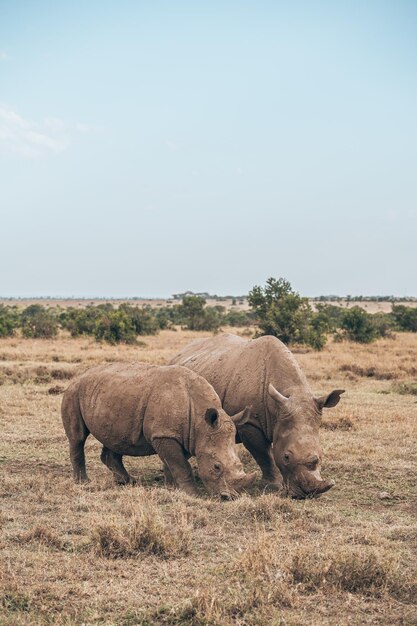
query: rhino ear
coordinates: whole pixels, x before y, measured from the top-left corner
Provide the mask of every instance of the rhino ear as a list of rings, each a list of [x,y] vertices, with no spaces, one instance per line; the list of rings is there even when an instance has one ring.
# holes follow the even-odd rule
[[[268,386],[268,392],[269,394],[279,405],[284,406],[288,402],[289,398],[280,393],[271,383]]]
[[[341,394],[342,394],[346,391],[338,389],[339,390],[334,390],[328,395],[316,398],[316,402],[320,410],[324,408],[333,408],[339,403]]]
[[[244,410],[232,416],[230,416],[235,426],[243,426],[248,420],[250,416],[251,412],[251,407],[246,407]]]
[[[218,419],[219,417],[218,412],[216,408],[208,408],[205,414],[205,420],[210,427],[216,428],[218,424]]]

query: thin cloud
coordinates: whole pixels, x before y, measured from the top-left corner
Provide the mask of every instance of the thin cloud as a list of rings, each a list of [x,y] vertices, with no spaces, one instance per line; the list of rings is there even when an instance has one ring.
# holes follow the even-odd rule
[[[0,50],[0,62],[8,60],[10,58],[8,54],[4,51]]]
[[[34,123],[24,118],[11,108],[0,105],[0,149],[13,152],[25,158],[36,158],[61,153],[67,149],[71,142],[71,137],[74,132],[80,132],[80,124],[71,125],[59,118],[46,118],[40,123]],[[83,126],[82,132],[86,132],[88,126]]]

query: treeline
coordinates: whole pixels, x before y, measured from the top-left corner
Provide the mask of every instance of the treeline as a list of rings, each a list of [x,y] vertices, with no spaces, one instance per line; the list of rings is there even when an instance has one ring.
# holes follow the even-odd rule
[[[308,298],[301,297],[291,286],[287,280],[270,278],[266,283],[265,287],[255,286],[249,294],[248,301],[252,310],[256,315],[256,323],[259,329],[258,335],[274,335],[288,345],[295,344],[308,345],[318,350],[323,348],[329,336],[333,335],[336,341],[348,340],[363,343],[369,343],[380,337],[393,336],[393,331],[406,331],[417,332],[417,308],[400,305],[392,305],[392,312],[370,314],[357,305],[347,309],[339,306],[322,303],[317,303],[315,312],[311,306]]]
[[[22,310],[15,306],[0,305],[0,337],[7,337],[19,332],[25,337],[48,338],[56,336],[60,329],[68,331],[73,337],[90,336],[97,340],[112,343],[135,343],[139,336],[156,334],[162,329],[174,329],[178,327],[198,331],[215,331],[224,326],[256,326],[258,335],[274,335],[288,345],[303,344],[321,350],[330,335],[337,341],[349,340],[364,343],[369,343],[380,337],[390,337],[396,331],[417,332],[417,308],[394,303],[391,312],[370,314],[358,306],[346,308],[319,302],[314,311],[308,299],[303,297],[293,290],[289,282],[282,278],[278,279],[270,278],[264,287],[255,286],[248,295],[249,311],[232,309],[228,311],[223,305],[207,306],[204,298],[197,295],[183,296],[181,303],[163,307],[139,306],[125,302],[116,308],[111,302],[83,307],[50,308],[39,304],[33,304]]]
[[[38,304],[30,305],[21,311],[15,306],[0,305],[0,338],[14,335],[19,329],[24,337],[41,338],[51,338],[57,335],[60,329],[67,330],[73,337],[84,336],[91,336],[100,341],[106,341],[113,344],[122,342],[127,343],[134,343],[139,335],[154,335],[162,329],[174,329],[178,326],[190,330],[217,331],[222,325],[239,326],[249,326],[255,324],[254,313],[234,310],[228,311],[222,306],[207,307],[204,298],[196,296],[188,296],[183,298],[182,302],[169,307],[140,307],[125,303],[116,308],[110,303],[106,303],[79,308],[72,307],[60,308],[51,308]]]
[[[398,302],[405,302],[416,301],[417,299],[412,297],[403,296],[403,297],[388,295],[364,296],[360,295],[356,296],[349,295],[345,296],[331,295],[327,295],[323,296],[319,296],[310,298],[311,301],[316,302],[348,302],[346,303],[355,302],[389,302],[393,303]]]

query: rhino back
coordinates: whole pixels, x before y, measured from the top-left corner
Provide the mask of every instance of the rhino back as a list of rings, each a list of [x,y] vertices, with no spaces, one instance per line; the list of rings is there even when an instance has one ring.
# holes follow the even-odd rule
[[[153,453],[152,442],[154,438],[166,437],[176,439],[183,445],[190,441],[190,424],[203,418],[208,406],[221,407],[217,394],[207,381],[188,369],[180,366],[164,366],[160,367],[137,363],[116,363],[111,365],[101,366],[89,370],[74,383],[78,393],[80,410],[84,420],[91,433],[108,448],[123,454],[140,455]]]
[[[270,381],[282,393],[295,387],[308,388],[307,382],[303,373],[289,349],[277,338],[270,336],[265,336],[248,341],[234,335],[228,334],[192,343],[173,360],[203,375],[217,392],[226,412],[230,414],[236,413],[246,406],[252,406],[253,414],[258,415],[264,425],[269,418],[267,388]]]

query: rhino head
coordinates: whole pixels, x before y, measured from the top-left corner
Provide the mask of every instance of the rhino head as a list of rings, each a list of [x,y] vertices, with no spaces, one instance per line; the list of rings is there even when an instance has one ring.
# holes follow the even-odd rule
[[[196,439],[195,453],[200,477],[209,492],[220,496],[224,500],[229,500],[237,497],[242,490],[253,484],[257,473],[245,474],[242,464],[236,452],[236,427],[244,424],[250,416],[249,407],[230,418],[222,409],[208,408],[205,414],[204,420],[199,427]]]
[[[319,431],[321,416],[323,408],[331,408],[337,405],[344,390],[335,390],[325,396],[318,398],[304,392],[293,391],[288,397],[281,394],[273,385],[269,383],[268,392],[272,399],[276,409],[275,427],[273,433],[273,453],[275,461],[281,472],[289,495],[298,498],[318,495],[327,491],[335,484],[333,480],[322,478],[320,472],[322,457],[322,451],[319,441]]]

